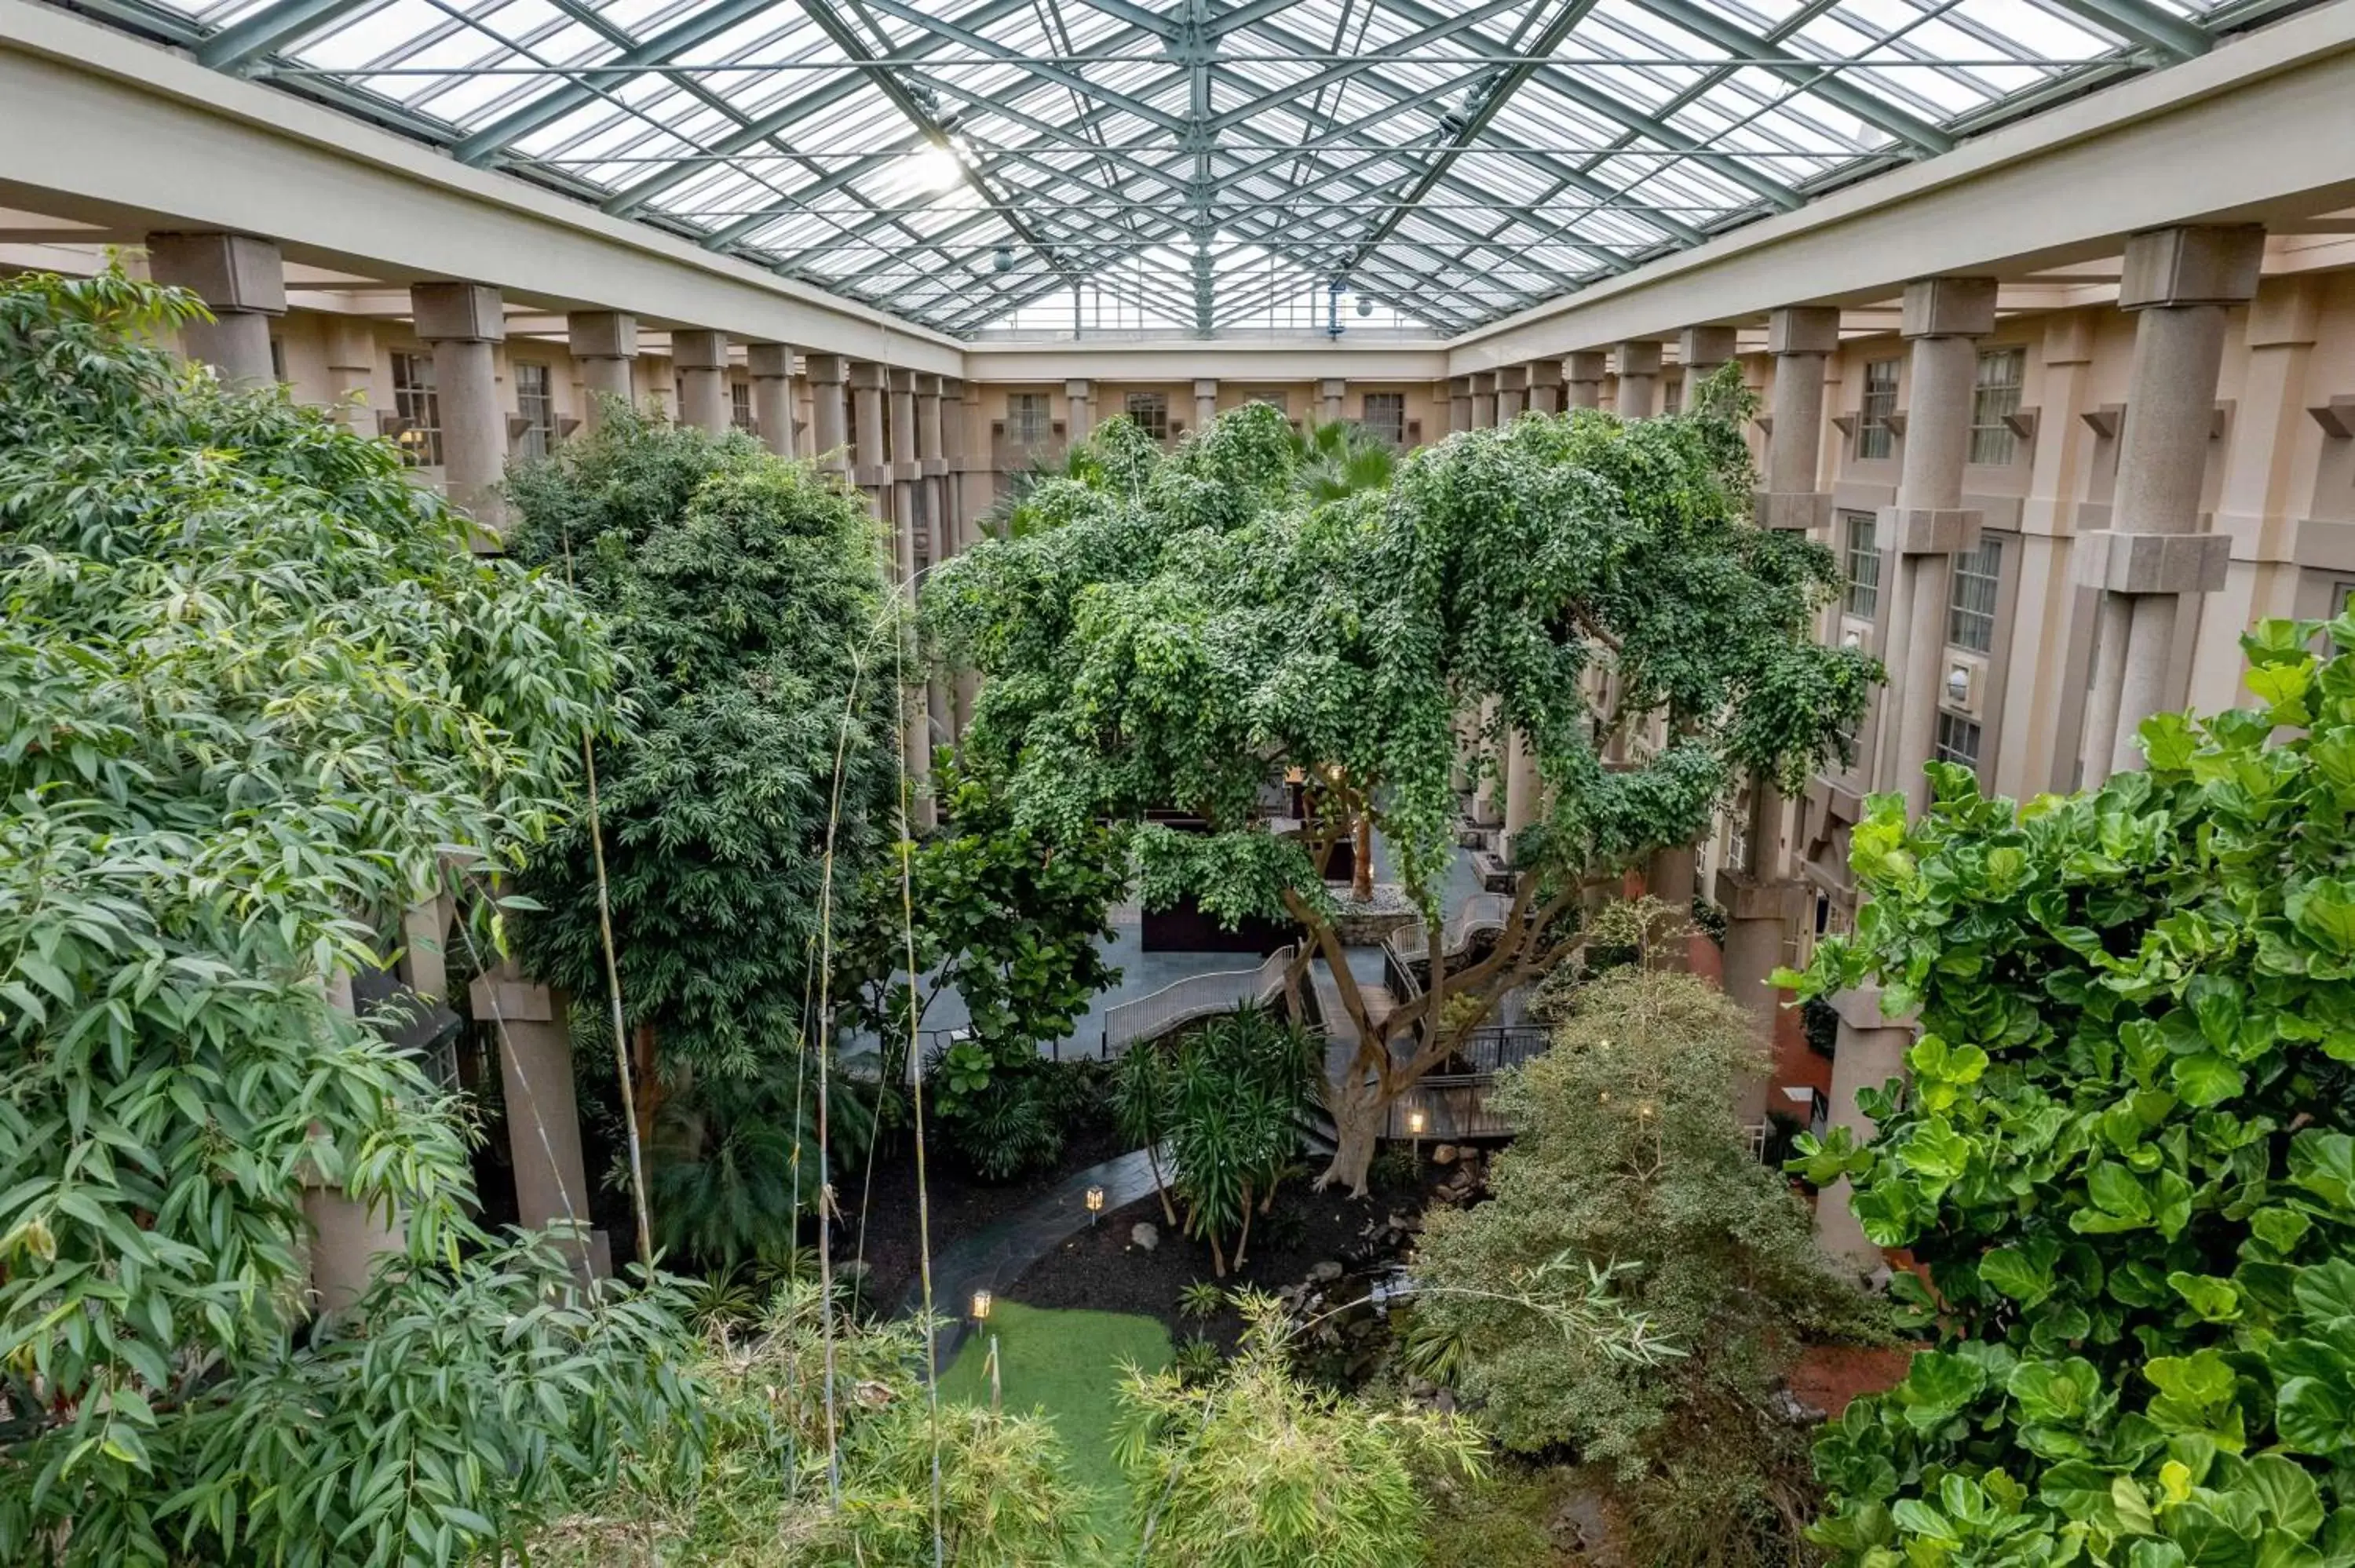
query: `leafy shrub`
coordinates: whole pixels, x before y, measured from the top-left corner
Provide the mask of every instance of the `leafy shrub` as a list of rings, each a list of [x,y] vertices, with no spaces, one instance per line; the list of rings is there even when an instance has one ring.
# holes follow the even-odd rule
[[[1227,1304],[1226,1290],[1215,1281],[1197,1280],[1180,1288],[1178,1308],[1181,1315],[1197,1319],[1205,1319],[1216,1316]]]
[[[1854,941],[1826,943],[1805,983],[1817,994],[1880,975],[1885,1011],[1920,1013],[1909,1090],[1893,1083],[1865,1102],[1879,1131],[1863,1148],[1838,1131],[1797,1163],[1813,1181],[1852,1181],[1854,1213],[1874,1243],[1910,1248],[1929,1279],[1898,1276],[1899,1294],[1942,1339],[1894,1391],[1853,1404],[1817,1449],[1833,1508],[1816,1533],[1844,1565],[1921,1563],[2341,1565],[2355,1562],[2355,1117],[2345,1065],[2355,1055],[2355,891],[2347,875],[2347,823],[2355,790],[2355,658],[2313,654],[2317,634],[2355,644],[2355,620],[2266,624],[2244,640],[2261,706],[2200,721],[2161,715],[2142,726],[2148,771],[2118,773],[2097,790],[2027,806],[1982,797],[1968,772],[1940,767],[1931,812],[1910,829],[1895,799],[1879,800],[1854,838],[1854,865],[1870,896]]]

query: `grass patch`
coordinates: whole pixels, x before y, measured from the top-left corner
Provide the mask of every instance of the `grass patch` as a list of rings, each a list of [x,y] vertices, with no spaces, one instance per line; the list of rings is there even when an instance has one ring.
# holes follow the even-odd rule
[[[1095,1522],[1110,1542],[1124,1541],[1124,1488],[1110,1450],[1116,1392],[1124,1361],[1156,1371],[1168,1365],[1171,1344],[1163,1324],[1144,1317],[1091,1311],[1039,1309],[1002,1299],[996,1304],[987,1330],[970,1336],[940,1382],[943,1397],[986,1406],[990,1393],[986,1361],[990,1334],[997,1337],[1002,1402],[1007,1410],[1040,1409],[1054,1421],[1071,1456],[1074,1477],[1096,1493]]]

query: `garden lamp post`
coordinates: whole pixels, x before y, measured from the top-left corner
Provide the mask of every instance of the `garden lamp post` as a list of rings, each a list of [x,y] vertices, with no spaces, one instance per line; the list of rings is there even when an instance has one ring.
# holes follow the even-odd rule
[[[1418,1107],[1408,1114],[1408,1125],[1412,1141],[1412,1156],[1419,1168],[1420,1161],[1420,1144],[1427,1125],[1426,1112]]]
[[[1098,1217],[1105,1205],[1105,1190],[1100,1185],[1091,1185],[1085,1190],[1083,1201],[1086,1209],[1090,1214],[1092,1229],[1096,1225]]]

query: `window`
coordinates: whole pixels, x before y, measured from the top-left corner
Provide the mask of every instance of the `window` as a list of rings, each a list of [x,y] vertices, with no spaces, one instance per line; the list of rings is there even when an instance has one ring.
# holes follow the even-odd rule
[[[512,366],[517,393],[517,411],[527,426],[516,444],[516,455],[521,459],[537,460],[547,457],[555,443],[556,432],[549,366],[518,360]]]
[[[1257,403],[1265,404],[1288,416],[1289,392],[1279,390],[1253,392],[1246,399],[1246,403]]]
[[[855,394],[844,397],[845,432],[844,446],[851,463],[856,464],[858,461],[858,411],[860,399]]]
[[[1159,392],[1131,392],[1125,395],[1124,410],[1128,418],[1148,437],[1157,442],[1167,441],[1169,432],[1168,404],[1167,395]]]
[[[437,467],[442,464],[442,436],[433,361],[429,355],[397,352],[390,355],[394,394],[394,413],[408,425],[397,438],[405,467]]]
[[[1041,393],[1017,393],[1009,395],[1006,430],[1010,440],[1026,445],[1044,444],[1051,436],[1051,413],[1049,395]]]
[[[1955,556],[1950,589],[1950,607],[1947,641],[1954,646],[1982,653],[1991,653],[2002,556],[2002,538],[1984,534],[1978,548]]]
[[[269,339],[272,379],[282,384],[289,381],[283,338],[273,335]]]
[[[1979,765],[1982,729],[1978,723],[1942,709],[1939,715],[1934,754],[1936,759],[1967,768],[1976,772]]]
[[[1869,620],[1877,617],[1878,592],[1881,577],[1881,559],[1877,544],[1877,523],[1872,515],[1862,514],[1847,514],[1844,560],[1847,576],[1844,608],[1848,614]]]
[[[1860,460],[1885,460],[1893,454],[1893,433],[1888,421],[1896,409],[1899,362],[1893,359],[1870,362],[1865,366],[1861,411],[1856,442],[1856,457]]]
[[[1363,394],[1360,423],[1366,430],[1399,449],[1404,449],[1406,442],[1405,397],[1403,393],[1369,393]]]
[[[1668,374],[1663,377],[1661,413],[1663,417],[1678,415],[1681,409],[1682,384],[1683,378],[1680,372]]]
[[[731,411],[731,423],[735,429],[749,433],[757,433],[757,423],[753,409],[751,384],[744,381],[730,382]]]
[[[1989,351],[1978,355],[1974,395],[1968,460],[1973,464],[2007,465],[2017,460],[2019,441],[2015,434],[2004,420],[2019,408],[2024,374],[2025,351],[2019,347]]]

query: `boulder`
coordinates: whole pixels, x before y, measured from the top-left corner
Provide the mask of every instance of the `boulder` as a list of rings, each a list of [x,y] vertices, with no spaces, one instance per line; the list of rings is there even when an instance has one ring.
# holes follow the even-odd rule
[[[1430,1154],[1431,1163],[1439,1166],[1453,1165],[1460,1156],[1458,1147],[1451,1143],[1443,1143],[1434,1147]]]
[[[1156,1249],[1160,1237],[1157,1226],[1148,1222],[1139,1222],[1133,1225],[1131,1231],[1131,1244],[1137,1248],[1149,1253]]]
[[[1309,1279],[1316,1284],[1329,1284],[1341,1278],[1344,1272],[1342,1265],[1337,1261],[1326,1260],[1314,1265],[1309,1272]]]

